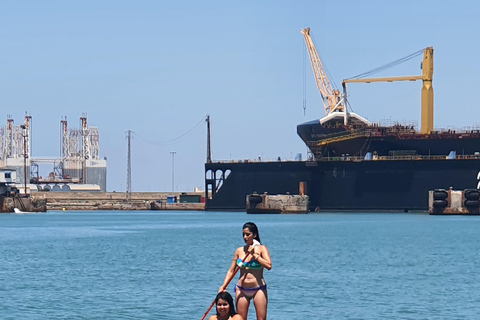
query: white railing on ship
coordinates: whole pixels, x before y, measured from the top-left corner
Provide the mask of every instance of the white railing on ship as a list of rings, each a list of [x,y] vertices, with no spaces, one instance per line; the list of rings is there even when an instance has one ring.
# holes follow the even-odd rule
[[[424,160],[451,160],[474,159],[480,159],[480,155],[457,155],[453,157],[442,155],[406,155],[384,156],[380,156],[374,157],[367,159],[363,156],[350,156],[344,155],[346,156],[334,157],[325,157],[315,160],[318,161],[358,161],[356,162],[365,161],[381,161],[404,160],[409,160],[413,161]],[[315,161],[314,159],[310,161]]]
[[[398,155],[396,156],[384,156],[372,157],[371,159],[367,159],[363,156],[351,156],[329,157],[323,157],[318,159],[298,160],[287,159],[265,160],[254,159],[234,160],[235,159],[227,160],[213,160],[212,163],[261,163],[284,162],[312,162],[316,161],[320,162],[343,161],[359,162],[368,161],[381,161],[404,160],[416,161],[427,160],[459,160],[476,159],[480,160],[480,155],[456,155],[455,157],[451,157],[442,155]]]

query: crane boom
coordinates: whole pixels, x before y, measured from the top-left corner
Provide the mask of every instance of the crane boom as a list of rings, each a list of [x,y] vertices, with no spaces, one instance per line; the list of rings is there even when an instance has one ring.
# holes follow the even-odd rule
[[[423,50],[422,71],[422,75],[418,76],[389,77],[377,78],[353,79],[346,79],[342,81],[342,86],[346,97],[346,83],[356,83],[360,82],[364,83],[379,82],[408,81],[422,80],[423,83],[421,91],[421,124],[420,133],[427,134],[433,131],[433,100],[434,100],[432,83],[433,75],[433,47],[428,47]]]
[[[306,28],[301,30],[302,35],[304,36],[306,47],[308,51],[312,67],[314,74],[317,87],[321,95],[324,108],[327,115],[334,111],[343,111],[344,107],[342,103],[341,94],[339,90],[334,90],[331,86],[321,61],[310,36],[310,28]]]

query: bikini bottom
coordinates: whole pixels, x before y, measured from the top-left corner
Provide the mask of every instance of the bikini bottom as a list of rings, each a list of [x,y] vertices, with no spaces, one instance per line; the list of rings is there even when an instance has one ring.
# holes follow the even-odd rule
[[[234,291],[238,288],[239,290],[249,298],[253,298],[257,291],[262,290],[266,290],[268,286],[264,285],[256,287],[248,288],[247,288],[237,285],[236,286]]]

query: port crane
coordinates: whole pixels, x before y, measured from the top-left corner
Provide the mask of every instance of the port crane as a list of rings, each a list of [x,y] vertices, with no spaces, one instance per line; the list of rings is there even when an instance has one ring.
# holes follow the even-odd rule
[[[347,100],[346,83],[394,82],[395,81],[410,81],[423,80],[421,92],[421,124],[420,133],[424,134],[428,134],[433,131],[433,88],[432,84],[433,72],[433,47],[428,47],[423,50],[422,74],[417,76],[383,77],[385,78],[357,78],[345,79],[342,81],[343,93],[336,89],[333,89],[327,76],[324,68],[310,36],[310,28],[301,29],[309,55],[317,87],[321,95],[326,116],[319,120],[321,124],[335,117],[343,116],[344,120],[344,126],[355,123],[355,122],[369,124],[367,120],[352,112],[348,112],[347,107]]]
[[[346,91],[346,83],[361,83],[382,82],[405,81],[411,81],[422,80],[423,83],[421,91],[421,124],[420,133],[425,134],[430,134],[433,130],[433,88],[432,84],[433,72],[433,47],[428,47],[423,50],[423,60],[421,65],[422,75],[416,76],[387,77],[379,78],[348,79],[342,81],[345,100],[347,96]]]
[[[345,109],[344,106],[340,91],[332,88],[315,47],[312,40],[310,36],[310,28],[306,28],[301,30],[301,32],[304,37],[307,50],[309,54],[310,59],[315,78],[316,84],[321,96],[326,115],[332,112],[337,111],[342,111]]]
[[[369,123],[367,120],[356,114],[347,110],[345,95],[338,90],[332,87],[328,78],[317,51],[310,36],[310,28],[308,27],[301,30],[310,59],[317,87],[321,95],[326,116],[319,120],[321,124],[335,118],[339,119],[343,117],[343,122],[345,126],[352,124],[357,124],[359,123],[368,125]]]

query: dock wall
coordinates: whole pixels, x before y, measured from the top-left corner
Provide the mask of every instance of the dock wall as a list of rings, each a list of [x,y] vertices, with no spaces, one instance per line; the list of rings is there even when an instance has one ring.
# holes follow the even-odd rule
[[[34,199],[30,198],[10,197],[6,197],[0,196],[0,213],[5,213],[14,212],[15,208],[21,211],[26,212],[44,212],[47,210],[46,207],[45,199],[41,199],[37,198]]]
[[[47,210],[198,210],[204,210],[204,203],[167,203],[167,196],[176,196],[179,200],[181,193],[149,192],[132,192],[128,201],[125,193],[115,192],[36,192],[31,194],[31,198],[38,199],[42,199],[46,200]],[[187,194],[198,194],[203,196],[203,193],[192,193]]]

